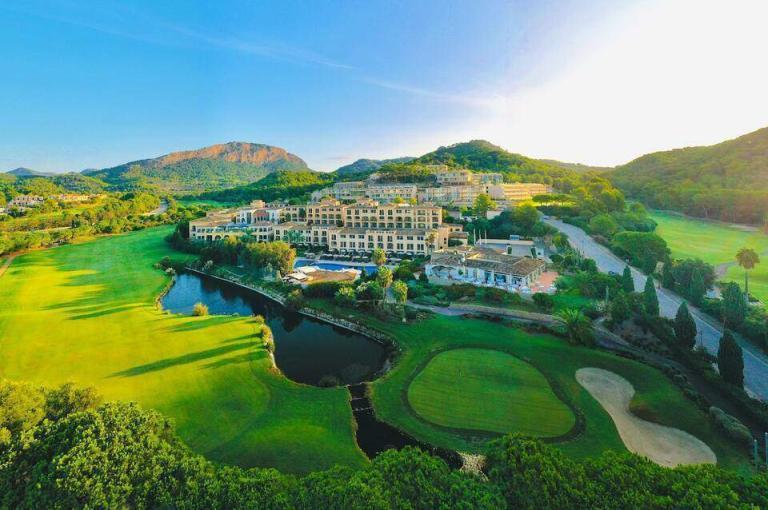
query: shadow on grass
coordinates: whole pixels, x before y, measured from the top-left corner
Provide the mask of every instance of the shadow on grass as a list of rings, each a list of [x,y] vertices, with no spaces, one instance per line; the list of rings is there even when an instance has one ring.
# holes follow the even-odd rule
[[[206,364],[200,368],[210,369],[223,368],[221,367],[232,365],[252,362],[267,358],[268,354],[266,350],[262,349],[258,349],[251,352],[214,361]]]
[[[241,342],[211,349],[190,353],[180,356],[162,359],[151,363],[136,366],[129,369],[111,374],[109,377],[133,377],[178,366],[193,363],[243,349],[253,348],[253,342]]]

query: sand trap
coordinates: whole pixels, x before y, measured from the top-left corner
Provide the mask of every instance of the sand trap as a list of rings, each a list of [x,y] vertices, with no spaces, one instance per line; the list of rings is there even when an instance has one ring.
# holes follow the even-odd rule
[[[628,450],[645,457],[660,465],[668,467],[691,464],[716,463],[716,457],[713,451],[704,443],[690,434],[681,430],[642,420],[629,411],[629,404],[635,392],[631,383],[615,373],[597,368],[583,368],[576,371],[576,379],[604,408],[612,418],[621,438]]]

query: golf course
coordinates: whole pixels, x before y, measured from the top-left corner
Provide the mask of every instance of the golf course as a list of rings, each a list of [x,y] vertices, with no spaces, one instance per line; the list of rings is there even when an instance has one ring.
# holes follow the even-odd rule
[[[346,389],[324,389],[296,384],[274,371],[260,336],[260,327],[251,317],[223,316],[192,317],[165,313],[156,306],[156,300],[171,278],[152,266],[164,256],[179,256],[163,240],[171,228],[161,227],[79,244],[32,252],[16,258],[0,282],[0,377],[52,386],[70,381],[83,386],[94,386],[106,400],[136,401],[146,408],[155,408],[173,420],[180,436],[191,448],[213,460],[245,466],[270,466],[289,472],[306,472],[341,464],[356,467],[367,461],[354,442],[351,407]]]
[[[753,248],[764,261],[750,271],[749,279],[750,285],[750,293],[764,302],[768,301],[768,236],[759,230],[716,222],[701,220],[671,213],[654,212],[649,215],[658,224],[655,232],[664,239],[671,250],[673,258],[698,258],[719,268],[723,281],[735,281],[744,286],[744,269],[736,264],[735,257],[739,248]]]

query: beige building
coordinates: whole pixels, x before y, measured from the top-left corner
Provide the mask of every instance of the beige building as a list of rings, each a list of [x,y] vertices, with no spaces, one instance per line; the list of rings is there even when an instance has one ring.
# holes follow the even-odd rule
[[[45,199],[41,196],[33,195],[18,195],[13,198],[8,204],[8,209],[15,208],[23,208],[36,207],[42,205]]]
[[[425,267],[425,272],[432,283],[448,285],[459,283],[470,283],[475,285],[496,287],[511,291],[528,289],[541,277],[546,268],[545,262],[531,257],[510,255],[479,247],[458,247],[458,248],[439,251],[432,253],[430,261]]]
[[[260,241],[281,240],[300,245],[326,247],[332,251],[343,253],[354,252],[369,252],[376,248],[381,248],[390,253],[406,255],[427,255],[433,251],[447,248],[449,238],[458,227],[442,224],[442,208],[433,205],[382,204],[370,199],[363,199],[354,204],[346,205],[335,199],[327,199],[317,204],[305,205],[305,221],[255,221],[254,208],[250,206],[236,210],[220,211],[190,222],[190,237],[197,240],[214,241],[230,236],[250,235]],[[293,212],[280,215],[281,218],[289,218]]]

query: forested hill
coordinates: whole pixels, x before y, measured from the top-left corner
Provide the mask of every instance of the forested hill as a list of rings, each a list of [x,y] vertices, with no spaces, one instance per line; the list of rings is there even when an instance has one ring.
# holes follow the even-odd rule
[[[401,157],[397,158],[380,160],[368,159],[359,159],[352,163],[338,168],[335,173],[340,176],[376,171],[384,165],[394,163],[406,163],[411,161],[416,158],[410,157]]]
[[[740,223],[763,224],[768,213],[768,127],[737,138],[710,146],[692,147],[648,154],[619,167],[607,174],[612,181],[629,196],[640,200],[653,208],[672,209],[696,216]]]
[[[161,157],[131,162],[116,167],[99,170],[86,170],[83,174],[105,181],[113,190],[150,189],[171,192],[196,192],[226,188],[248,184],[259,180],[275,171],[305,171],[309,169],[302,159],[280,148],[266,145],[240,142],[231,142],[189,151],[175,152]]]

